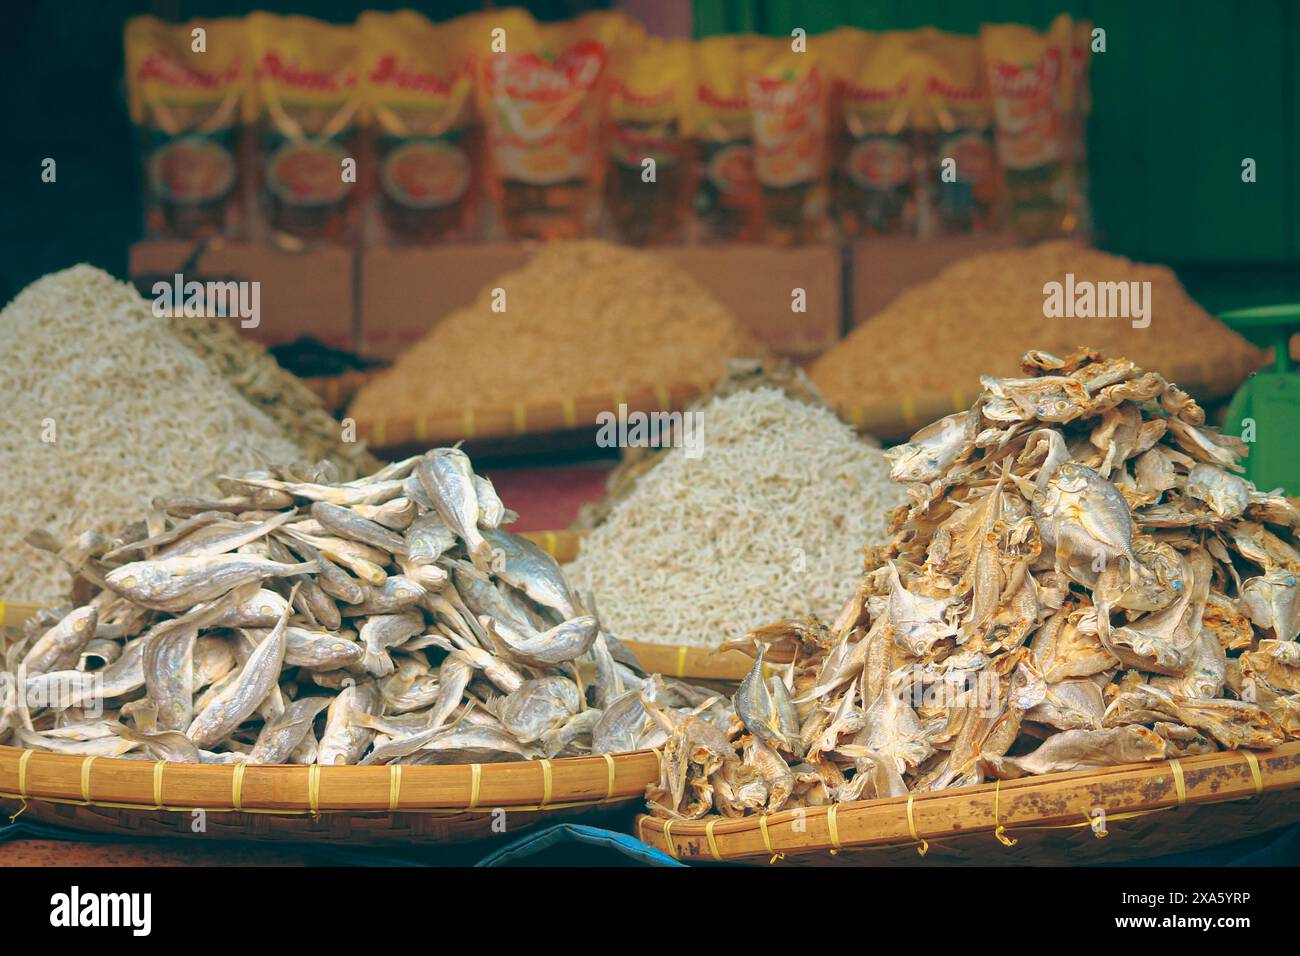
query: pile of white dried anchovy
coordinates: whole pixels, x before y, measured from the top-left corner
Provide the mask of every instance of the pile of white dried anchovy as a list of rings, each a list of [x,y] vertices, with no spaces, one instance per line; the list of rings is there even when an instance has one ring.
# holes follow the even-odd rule
[[[0,742],[62,753],[208,762],[356,764],[485,762],[627,751],[661,744],[667,733],[642,704],[725,722],[727,709],[706,691],[644,674],[624,647],[585,611],[551,556],[502,526],[515,518],[461,450],[442,447],[345,484],[282,469],[219,479],[222,499],[157,498],[151,513],[114,540],[89,532],[63,546],[46,543],[77,577],[82,606],[40,613],[6,651],[0,678]]]
[[[1300,558],[1295,541],[1300,512],[1280,493],[1263,493],[1237,474],[1245,443],[1206,426],[1204,412],[1183,390],[1127,361],[1080,349],[1063,360],[1038,351],[1024,355],[1024,378],[983,379],[984,391],[971,409],[939,420],[888,453],[894,479],[908,484],[911,501],[894,515],[894,538],[874,555],[867,578],[828,628],[814,620],[784,621],[757,630],[740,643],[759,659],[733,700],[742,727],[662,714],[675,730],[662,752],[662,779],[648,792],[652,812],[669,817],[732,816],[958,787],[999,779],[1240,748],[1269,748],[1300,736]],[[786,666],[765,682],[762,662]]]

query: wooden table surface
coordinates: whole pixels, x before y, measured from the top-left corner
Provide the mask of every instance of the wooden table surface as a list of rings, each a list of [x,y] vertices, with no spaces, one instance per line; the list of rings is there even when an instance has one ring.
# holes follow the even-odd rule
[[[115,843],[89,843],[39,839],[21,839],[0,843],[0,867],[32,866],[37,867],[175,867],[198,866],[317,866],[325,861],[310,853],[291,848],[250,846],[239,844],[207,845],[162,842],[137,844]]]

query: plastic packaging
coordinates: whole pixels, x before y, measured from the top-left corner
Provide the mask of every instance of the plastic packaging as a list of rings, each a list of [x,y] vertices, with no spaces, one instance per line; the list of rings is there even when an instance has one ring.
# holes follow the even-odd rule
[[[241,231],[244,215],[242,187],[246,160],[239,109],[249,80],[249,57],[243,20],[223,19],[171,24],[144,15],[128,21],[125,31],[126,70],[132,122],[137,129],[144,174],[145,230],[150,237],[199,238],[215,235],[235,236]]]
[[[611,63],[609,90],[609,169],[606,192],[610,226],[617,240],[634,244],[673,242],[681,238],[694,183],[692,163],[681,129],[682,106],[689,91],[690,44],[686,41],[649,38],[641,49]]]
[[[361,103],[359,32],[353,27],[329,24],[305,17],[251,13],[246,22],[255,65],[248,111],[258,133],[259,197],[272,240],[282,248],[299,249],[316,242],[348,242],[357,239],[359,211],[357,135]]]
[[[363,86],[374,172],[373,190],[387,239],[399,243],[426,243],[439,240],[476,238],[479,232],[484,140],[474,101],[475,66],[465,39],[474,22],[467,18],[434,25],[420,14],[407,11],[391,14],[367,12],[357,20],[363,51]],[[481,38],[486,49],[487,32]]]
[[[837,78],[835,102],[833,188],[835,216],[849,235],[896,234],[911,232],[915,227],[917,172],[917,151],[908,128],[914,98],[915,74],[913,53],[916,35],[902,32],[870,33],[851,28],[841,28],[825,37]]]
[[[765,239],[776,244],[800,243],[823,237],[828,203],[828,105],[831,81],[814,50],[795,51],[785,42],[779,42],[755,63],[747,82],[753,127],[755,172],[761,191]]]

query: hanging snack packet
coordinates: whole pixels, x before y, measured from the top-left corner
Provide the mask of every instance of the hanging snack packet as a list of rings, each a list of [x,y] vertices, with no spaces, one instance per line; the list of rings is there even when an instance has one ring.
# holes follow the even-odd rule
[[[925,181],[933,192],[937,231],[945,235],[996,230],[1003,183],[995,152],[991,103],[977,39],[928,29],[919,31],[918,53],[921,66],[920,97],[914,120],[926,159]]]
[[[508,10],[477,17],[483,25],[500,20],[485,55],[478,57],[481,110],[485,120],[490,171],[489,188],[503,232],[511,238],[570,238],[588,235],[597,223],[605,166],[602,132],[606,87],[606,69],[612,52],[636,47],[645,35],[638,24],[617,13],[596,12],[563,23],[537,24],[522,11]]]
[[[915,77],[913,50],[914,34],[900,32],[870,33],[851,28],[839,28],[824,38],[836,76],[833,175],[833,204],[838,221],[849,235],[900,234],[914,229],[916,181],[915,149],[908,129]]]
[[[1035,240],[1069,233],[1069,180],[1066,167],[1065,128],[1063,110],[1062,51],[1066,46],[1059,39],[1020,24],[985,25],[980,40],[994,108],[997,152],[1005,173],[1009,199],[1008,217],[1011,228],[1023,238]],[[1070,20],[1063,16],[1053,24],[1054,32]]]
[[[1070,37],[1069,54],[1070,71],[1064,71],[1063,82],[1067,174],[1069,178],[1069,195],[1066,228],[1072,232],[1090,233],[1092,226],[1087,158],[1086,123],[1091,111],[1090,76],[1092,33],[1092,22],[1079,20],[1070,27],[1053,25],[1053,31],[1056,36],[1065,36],[1067,29]]]
[[[359,32],[353,27],[328,24],[305,17],[252,13],[246,21],[255,65],[252,92],[248,100],[249,119],[256,124],[259,149],[259,194],[272,239],[283,248],[300,249],[314,241],[348,242],[356,238],[358,221],[357,154],[356,131],[359,123],[361,101]]]
[[[364,98],[376,170],[375,192],[388,238],[399,243],[425,243],[438,240],[474,238],[477,234],[482,163],[482,134],[474,103],[474,66],[462,39],[469,22],[463,19],[435,25],[416,12],[387,13],[365,12],[358,18],[362,49]]]
[[[237,234],[242,226],[240,105],[249,77],[249,56],[242,22],[234,19],[195,20],[185,24],[169,24],[148,15],[129,19],[125,31],[125,55],[131,119],[137,129],[144,169],[145,229],[153,237],[188,238]]]
[[[828,121],[829,77],[812,50],[796,52],[784,41],[778,41],[756,61],[747,82],[754,137],[755,174],[761,189],[765,235],[768,240],[782,245],[808,241],[822,236],[828,202]]]
[[[690,44],[685,40],[650,37],[640,50],[618,57],[610,65],[608,138],[610,166],[605,197],[612,231],[619,241],[636,244],[672,242],[681,239],[693,183],[680,123],[685,93],[688,89]]]
[[[722,35],[699,40],[692,46],[690,93],[685,118],[685,130],[692,143],[700,173],[694,206],[706,239],[729,241],[754,241],[762,237],[762,197],[754,166],[753,124],[748,97],[748,68],[778,41],[751,35]]]

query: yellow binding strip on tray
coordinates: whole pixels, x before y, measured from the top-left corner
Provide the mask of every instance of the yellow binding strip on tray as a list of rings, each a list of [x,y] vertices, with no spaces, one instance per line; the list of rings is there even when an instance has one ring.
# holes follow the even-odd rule
[[[544,550],[553,557],[557,556],[558,548],[558,542],[556,533],[549,531],[543,533]]]
[[[153,790],[155,809],[161,809],[163,805],[162,792],[163,794],[163,774],[167,761],[160,759],[154,764],[153,779]]]
[[[561,404],[562,416],[563,421],[566,427],[571,429],[576,428],[577,423],[576,408],[575,402],[573,398],[569,397],[562,400]]]
[[[235,764],[233,768],[231,795],[232,806],[236,810],[242,810],[242,790],[246,765],[245,763],[241,762]]]
[[[712,857],[717,861],[721,861],[722,859],[713,831],[718,819],[714,818],[709,820],[708,824],[706,825],[705,832]]]
[[[964,392],[960,389],[954,389],[951,395],[954,412],[958,412],[963,410],[968,407],[965,398]]]
[[[542,790],[543,788],[542,796],[539,806],[544,807],[548,804],[551,798],[553,781],[551,763],[549,759],[542,758],[538,762],[541,768],[543,781]]]
[[[515,403],[513,407],[513,423],[516,434],[526,434],[527,430],[527,413],[526,406],[521,403]]]
[[[400,798],[402,774],[402,765],[397,763],[389,764],[390,768],[390,779],[389,810],[393,811],[397,810],[400,804]]]
[[[381,418],[376,420],[371,424],[370,433],[370,437],[373,444],[378,447],[382,447],[386,445],[387,439],[387,424],[386,420]]]
[[[414,436],[417,441],[423,442],[429,439],[430,432],[427,413],[421,413],[414,419]]]
[[[462,427],[463,437],[468,438],[474,438],[476,431],[474,410],[472,406],[466,406],[463,413],[462,420]]]
[[[314,815],[319,815],[319,798],[320,764],[312,763],[308,769],[308,801],[310,812]]]
[[[1250,750],[1241,750],[1242,753],[1251,771],[1256,790],[1256,796],[1262,794],[1264,789],[1262,774],[1259,762],[1256,756]]]
[[[28,804],[26,795],[27,787],[26,779],[27,765],[34,751],[28,749],[23,751],[19,759],[18,772],[18,784],[19,790],[18,795],[21,802],[20,808],[8,818],[11,824],[27,809]]]
[[[671,827],[674,820],[666,819],[663,826],[663,837],[669,854],[674,860],[679,859],[675,846],[671,837]]]
[[[905,397],[900,404],[900,410],[901,416],[906,424],[910,425],[914,425],[916,421],[916,412],[914,399],[910,397]]]
[[[5,623],[6,603],[0,600],[0,627],[3,627]]]
[[[672,406],[672,402],[670,390],[664,384],[660,383],[654,387],[655,399],[659,409],[667,411],[671,410]]]
[[[613,797],[616,775],[616,763],[611,755],[607,752],[602,754],[607,766],[607,792],[604,799],[608,800]]]
[[[831,851],[832,855],[836,855],[841,847],[838,831],[837,820],[837,812],[840,804],[832,804],[827,813],[826,821],[831,842],[833,848]]]
[[[775,851],[772,844],[768,827],[767,818],[767,814],[761,814],[759,820],[760,832],[767,850],[770,855],[769,864],[775,863],[778,859],[784,859],[784,854]]]
[[[1171,759],[1169,762],[1173,776],[1178,803],[1179,808],[1185,806],[1187,797],[1186,788],[1183,770],[1179,759]]]
[[[906,804],[906,815],[909,832],[913,840],[918,844],[917,851],[919,856],[925,856],[929,849],[929,845],[927,841],[919,835],[915,824],[913,808],[914,794],[909,793]]]
[[[474,763],[470,765],[471,779],[471,787],[470,798],[467,809],[472,810],[476,808],[478,803],[482,769],[480,764]]]
[[[88,805],[91,801],[90,792],[90,775],[91,769],[97,757],[95,756],[88,756],[83,760],[80,771],[80,781],[82,801]]]
[[[678,646],[677,651],[675,669],[675,676],[681,678],[685,676],[685,671],[688,649],[685,645]]]
[[[1006,836],[1006,828],[1000,821],[1000,779],[995,782],[994,797],[994,810],[995,836],[1003,846],[1010,847],[1015,846],[1018,840]]]

